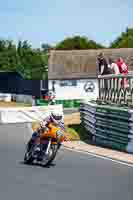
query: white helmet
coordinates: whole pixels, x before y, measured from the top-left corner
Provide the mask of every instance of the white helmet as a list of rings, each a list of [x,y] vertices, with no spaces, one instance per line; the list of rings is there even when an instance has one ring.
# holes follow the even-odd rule
[[[56,111],[53,111],[51,114],[52,119],[55,121],[61,121],[63,117],[62,118],[62,114]]]

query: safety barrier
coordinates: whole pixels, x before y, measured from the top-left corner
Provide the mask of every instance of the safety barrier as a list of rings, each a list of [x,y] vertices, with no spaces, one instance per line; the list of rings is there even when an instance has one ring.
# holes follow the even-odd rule
[[[113,103],[129,105],[129,104],[133,104],[133,74],[125,75],[116,75],[112,74],[114,75],[100,75],[98,76],[99,94],[98,100],[104,102],[109,103],[113,102]],[[125,84],[127,85],[125,88]]]
[[[40,121],[46,117],[49,116],[52,111],[57,111],[57,112],[62,114],[64,118],[63,112],[63,108],[62,105],[49,105],[47,106],[39,106],[27,107],[5,108],[0,108],[0,122],[1,124],[12,123],[24,123],[28,122],[30,123],[38,121]]]
[[[48,101],[43,99],[36,99],[35,102],[36,106],[47,106],[48,105]]]
[[[92,137],[92,140],[97,144],[119,150],[124,151],[131,153],[133,153],[133,110],[123,106],[110,105],[104,104],[106,105],[99,105],[95,102],[81,102],[80,111],[80,116],[82,125],[85,127],[88,132]]]
[[[67,99],[69,100],[55,100],[55,104],[58,105],[59,104],[63,105],[64,108],[79,108],[80,106],[80,100],[79,99],[75,99],[71,100]],[[36,101],[36,105],[39,106],[41,106],[48,105],[48,101],[41,99],[37,99]]]

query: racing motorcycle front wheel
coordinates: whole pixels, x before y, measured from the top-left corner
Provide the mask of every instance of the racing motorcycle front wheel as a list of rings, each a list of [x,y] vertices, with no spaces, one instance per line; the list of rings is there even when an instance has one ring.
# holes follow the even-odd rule
[[[57,152],[59,148],[59,145],[53,145],[51,143],[47,154],[45,155],[43,160],[42,163],[43,166],[46,166],[52,163],[56,156]]]

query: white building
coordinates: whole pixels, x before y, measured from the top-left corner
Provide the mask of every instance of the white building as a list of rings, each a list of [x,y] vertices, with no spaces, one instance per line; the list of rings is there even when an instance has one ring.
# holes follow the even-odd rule
[[[90,57],[88,61],[88,51],[53,51],[53,50],[50,52],[49,63],[48,77],[49,81],[49,87],[50,91],[51,89],[55,90],[56,95],[56,99],[87,99],[85,98],[90,99],[90,98],[95,99],[98,97],[98,83],[96,75],[96,62],[91,63],[91,59]]]
[[[56,99],[91,99],[96,99],[98,95],[98,83],[96,78],[94,77],[89,77],[88,75],[88,78],[84,79],[81,77],[82,78],[77,77],[76,79],[69,79],[69,78],[62,80],[56,78],[53,80],[49,80],[49,89],[51,90],[53,88],[53,84],[54,86],[56,97]]]
[[[110,57],[116,60],[120,57],[121,57],[125,60],[129,67],[129,71],[133,71],[133,48],[122,48],[120,49],[102,49],[78,50],[68,50],[64,51],[54,50],[50,51],[50,54],[48,68],[49,89],[55,88],[56,95],[57,99],[74,99],[93,98],[97,98],[98,94],[98,82],[96,76],[97,67],[96,66],[96,59],[97,55],[101,52],[103,52],[106,57]]]

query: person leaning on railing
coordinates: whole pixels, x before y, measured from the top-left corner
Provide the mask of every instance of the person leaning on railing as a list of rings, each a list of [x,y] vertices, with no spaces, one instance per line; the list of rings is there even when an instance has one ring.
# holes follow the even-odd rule
[[[108,67],[108,61],[105,57],[103,53],[99,53],[101,54],[98,54],[97,60],[98,68],[98,75],[105,75],[112,74],[112,72],[111,68]]]
[[[112,70],[112,74],[116,74],[116,75],[120,74],[120,71],[118,66],[112,58],[109,58],[108,61],[109,65],[107,66]]]
[[[116,63],[118,67],[121,74],[126,75],[128,74],[128,65],[126,65],[126,64],[122,58],[120,57],[117,61]],[[121,82],[122,87],[128,87],[128,82],[127,78],[123,78]]]
[[[103,53],[99,53],[101,54],[98,54],[97,60],[98,68],[98,75],[108,75],[113,73],[112,69],[109,67],[109,65],[108,61],[105,57]],[[104,88],[106,95],[108,91],[108,80],[104,79]]]

